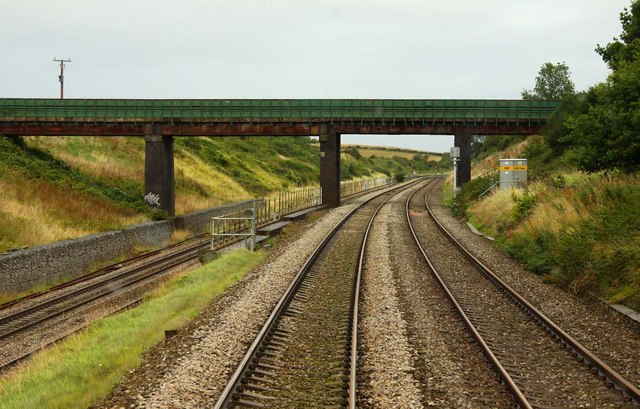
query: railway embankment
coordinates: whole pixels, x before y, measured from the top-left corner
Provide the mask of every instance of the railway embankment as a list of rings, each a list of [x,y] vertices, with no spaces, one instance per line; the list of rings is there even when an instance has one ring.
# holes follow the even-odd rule
[[[538,179],[524,188],[511,191],[497,191],[472,203],[466,211],[468,217],[487,234],[493,236],[500,247],[529,270],[543,277],[546,282],[554,284],[574,294],[588,298],[593,295],[613,304],[622,304],[636,310],[640,309],[640,232],[637,221],[640,217],[640,176],[618,172],[586,173],[571,171]]]
[[[0,255],[0,293],[20,293],[35,287],[44,286],[74,278],[87,272],[93,267],[131,254],[135,248],[148,248],[158,247],[171,241],[173,233],[180,230],[195,234],[204,233],[208,228],[212,217],[227,213],[231,209],[242,208],[250,205],[253,202],[249,200],[195,212],[177,217],[173,219],[145,223],[121,230],[90,235],[76,239],[57,242],[51,244],[24,249]]]

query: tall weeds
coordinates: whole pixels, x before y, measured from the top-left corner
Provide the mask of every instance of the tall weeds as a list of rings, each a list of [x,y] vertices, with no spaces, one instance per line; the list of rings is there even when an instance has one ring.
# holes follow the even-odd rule
[[[569,174],[548,179],[545,183],[539,182],[527,192],[498,192],[484,200],[475,203],[468,210],[469,215],[487,230],[499,235],[499,244],[511,255],[522,262],[527,268],[546,277],[547,281],[560,285],[576,293],[594,293],[612,302],[624,303],[635,308],[640,308],[640,208],[640,175],[625,175],[614,172],[591,174],[575,172]]]

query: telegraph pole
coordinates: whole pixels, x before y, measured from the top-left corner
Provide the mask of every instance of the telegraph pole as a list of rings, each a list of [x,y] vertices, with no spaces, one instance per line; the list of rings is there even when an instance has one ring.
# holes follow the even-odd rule
[[[57,59],[54,57],[53,61],[55,62],[59,62],[60,64],[60,73],[59,77],[60,87],[60,99],[64,99],[64,71],[65,63],[70,62],[72,61],[69,58],[65,59]]]

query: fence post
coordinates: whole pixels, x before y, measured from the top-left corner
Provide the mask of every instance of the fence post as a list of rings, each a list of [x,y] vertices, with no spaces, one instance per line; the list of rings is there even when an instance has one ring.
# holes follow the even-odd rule
[[[211,246],[211,251],[213,251],[213,238],[216,236],[212,235],[215,233],[216,223],[216,219],[212,218],[211,219],[211,241],[210,248]]]
[[[252,236],[251,237],[251,252],[255,251],[256,245],[256,204],[254,201],[254,205],[252,210],[251,231]]]

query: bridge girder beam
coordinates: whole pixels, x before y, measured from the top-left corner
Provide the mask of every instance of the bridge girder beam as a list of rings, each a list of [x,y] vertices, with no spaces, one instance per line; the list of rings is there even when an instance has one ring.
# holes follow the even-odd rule
[[[156,127],[160,135],[179,137],[206,136],[314,136],[319,134],[330,125],[333,132],[341,134],[385,134],[394,135],[407,134],[454,135],[462,132],[477,135],[530,135],[539,133],[544,125],[540,123],[516,122],[492,122],[486,123],[440,122],[430,123],[397,121],[353,123],[348,122],[331,124],[324,122],[293,123],[285,122],[261,123],[237,122],[212,122],[208,123],[192,122],[157,122],[153,123],[135,122],[79,122],[75,121],[61,122],[27,121],[23,122],[9,121],[0,121],[0,134],[8,135],[41,136],[145,136],[148,126]]]

